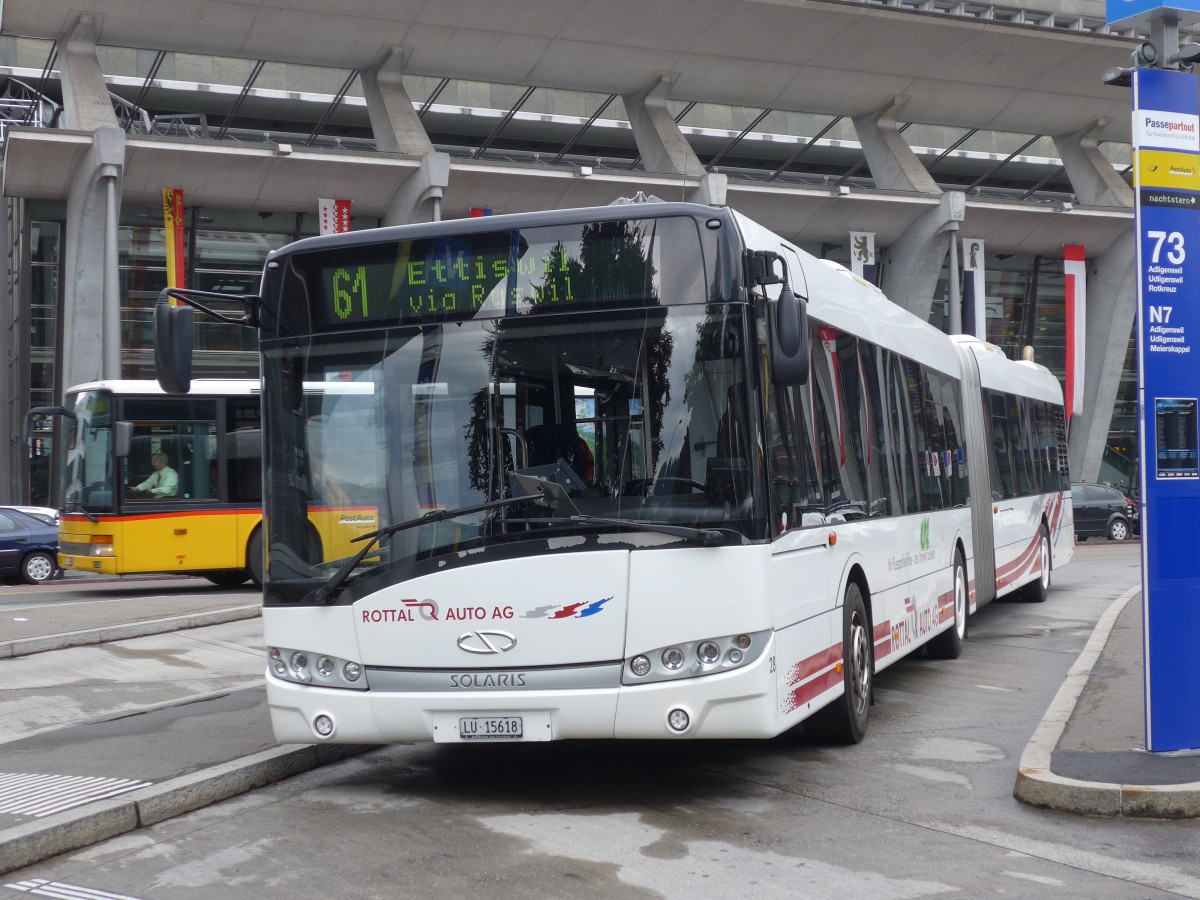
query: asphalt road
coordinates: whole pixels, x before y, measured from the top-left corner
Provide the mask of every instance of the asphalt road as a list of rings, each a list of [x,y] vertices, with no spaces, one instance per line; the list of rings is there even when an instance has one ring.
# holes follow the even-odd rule
[[[1138,546],[1089,541],[1057,576],[1047,603],[996,602],[971,619],[968,646],[959,661],[909,659],[880,674],[868,738],[855,748],[827,747],[790,734],[770,742],[613,742],[472,746],[401,745],[376,750],[5,876],[0,891],[62,897],[226,898],[290,896],[455,897],[477,894],[504,897],[979,897],[1200,897],[1200,822],[1086,818],[1034,809],[1012,799],[1015,770],[1022,751],[1102,612],[1139,579]],[[176,679],[175,692],[237,681],[262,663],[239,661],[258,652],[251,630],[211,640],[212,668]],[[199,728],[211,740],[247,727],[245,704],[234,705]],[[167,644],[141,660],[122,660],[147,678],[181,656]],[[44,687],[64,698],[107,694],[85,680]],[[45,654],[43,678],[54,680],[54,658],[78,649]],[[22,728],[35,728],[40,714],[28,711]]]

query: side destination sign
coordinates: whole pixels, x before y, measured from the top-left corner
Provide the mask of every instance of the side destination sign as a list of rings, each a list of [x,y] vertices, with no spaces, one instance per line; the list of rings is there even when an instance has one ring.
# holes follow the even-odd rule
[[[1200,82],[1195,75],[1171,70],[1139,68],[1133,71],[1133,138],[1138,266],[1137,346],[1138,350],[1142,559],[1147,749],[1160,752],[1200,748],[1200,668],[1195,661],[1194,639],[1200,631],[1200,557],[1195,548],[1195,523],[1200,520],[1200,266]]]

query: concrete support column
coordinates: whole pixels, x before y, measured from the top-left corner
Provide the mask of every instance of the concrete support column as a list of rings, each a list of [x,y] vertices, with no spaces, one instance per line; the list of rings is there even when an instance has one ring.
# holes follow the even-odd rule
[[[382,61],[362,72],[361,81],[375,141],[380,151],[422,156],[435,151],[434,147],[403,84],[402,75],[408,56],[408,48],[392,47],[385,55]]]
[[[728,176],[722,173],[708,173],[702,177],[698,186],[690,192],[687,197],[688,201],[716,207],[726,206]]]
[[[1133,208],[1135,201],[1133,191],[1098,148],[1095,132],[1109,123],[1107,119],[1101,119],[1085,129],[1070,135],[1054,136],[1054,143],[1074,192],[1082,206],[1108,206]]]
[[[1070,425],[1069,460],[1072,480],[1096,481],[1099,474],[1123,367],[1136,314],[1136,241],[1134,231],[1130,228],[1102,254],[1090,262],[1087,280],[1086,347],[1083,410],[1073,415]]]
[[[677,76],[669,73],[660,77],[638,93],[624,96],[623,100],[635,140],[646,171],[703,177],[705,169],[672,117],[667,107],[667,95]]]
[[[113,109],[96,54],[96,22],[90,15],[82,15],[59,43],[64,103],[64,128],[93,132],[93,144],[69,176],[64,252],[63,338],[56,361],[63,387],[87,381],[120,376],[120,303],[117,264],[117,230],[126,139]]]
[[[852,122],[878,189],[933,194],[942,194],[941,190],[915,155],[898,130],[897,116],[907,101],[908,97],[896,96],[873,114],[853,117]]]
[[[63,340],[58,350],[57,366],[62,374],[60,383],[65,387],[83,382],[120,376],[120,303],[117,264],[117,228],[126,140],[122,129],[111,127],[94,131],[92,145],[71,174],[68,193],[63,265],[64,294],[63,307]]]
[[[924,320],[928,319],[937,285],[951,240],[955,239],[960,223],[965,219],[965,194],[959,190],[942,193],[938,206],[930,209],[911,224],[900,239],[888,247],[882,289],[891,300]]]
[[[431,151],[424,155],[419,169],[415,170],[399,187],[390,202],[383,218],[383,224],[388,226],[421,222],[437,221],[441,219],[441,202],[449,180],[450,158],[446,153]]]
[[[118,123],[96,53],[96,23],[91,15],[81,15],[76,21],[73,28],[59,40],[59,65],[62,77],[63,105],[62,127],[73,130],[88,131],[109,127],[116,127]]]
[[[22,376],[29,370],[29,359],[21,351],[21,335],[29,330],[21,304],[19,279],[13,277],[20,262],[8,252],[15,236],[10,234],[11,208],[19,202],[14,199],[3,199],[3,213],[0,217],[0,244],[5,252],[1,255],[10,274],[0,292],[0,381],[9,386],[4,401],[4,411],[0,421],[0,503],[19,504],[25,501],[22,477],[27,470],[21,437],[24,413],[28,406],[28,380]]]

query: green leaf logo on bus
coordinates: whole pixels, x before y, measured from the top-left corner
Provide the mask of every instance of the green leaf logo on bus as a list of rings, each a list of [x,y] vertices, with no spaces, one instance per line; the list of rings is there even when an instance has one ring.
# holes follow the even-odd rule
[[[926,551],[930,549],[930,519],[927,517],[922,520],[920,528],[920,551]]]

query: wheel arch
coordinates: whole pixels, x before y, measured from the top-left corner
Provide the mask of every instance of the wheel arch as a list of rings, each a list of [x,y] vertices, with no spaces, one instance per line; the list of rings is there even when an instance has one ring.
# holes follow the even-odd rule
[[[852,582],[859,587],[870,627],[873,631],[875,623],[875,617],[873,607],[873,600],[866,572],[864,561],[856,555],[848,560],[839,587],[837,608],[841,609],[845,603],[846,590]],[[870,640],[872,668],[874,670],[875,660],[873,641]]]

